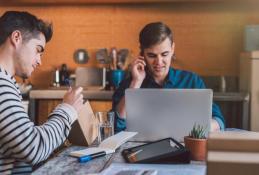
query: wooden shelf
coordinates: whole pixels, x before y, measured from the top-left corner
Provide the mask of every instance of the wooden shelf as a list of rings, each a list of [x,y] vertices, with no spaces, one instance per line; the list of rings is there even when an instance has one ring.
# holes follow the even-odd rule
[[[92,4],[140,4],[163,3],[171,3],[180,2],[178,3],[185,2],[223,2],[227,0],[18,0],[20,1],[14,0],[7,0],[9,1],[4,0],[0,0],[0,6],[7,5],[65,5]]]

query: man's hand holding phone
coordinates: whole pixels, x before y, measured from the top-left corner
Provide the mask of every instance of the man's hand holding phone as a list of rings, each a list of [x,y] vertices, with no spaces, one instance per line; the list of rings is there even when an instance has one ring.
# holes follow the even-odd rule
[[[131,71],[132,77],[132,81],[130,85],[130,88],[140,88],[141,85],[143,81],[146,76],[146,70],[145,72],[146,63],[143,56],[140,56],[132,62],[132,67]]]

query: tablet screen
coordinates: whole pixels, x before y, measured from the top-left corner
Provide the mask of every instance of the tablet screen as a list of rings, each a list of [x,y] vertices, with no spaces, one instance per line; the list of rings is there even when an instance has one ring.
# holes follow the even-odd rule
[[[169,139],[165,139],[158,142],[155,142],[136,147],[137,148],[128,149],[126,153],[126,158],[127,156],[128,161],[132,163],[147,159],[154,157],[155,157],[169,153],[176,151],[180,149],[179,146],[174,143],[173,140]]]

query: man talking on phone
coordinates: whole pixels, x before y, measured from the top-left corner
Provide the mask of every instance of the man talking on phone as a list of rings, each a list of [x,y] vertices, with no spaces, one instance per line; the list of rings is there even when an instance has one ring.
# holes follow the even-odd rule
[[[172,59],[174,55],[175,47],[175,43],[173,39],[173,34],[169,27],[165,24],[161,22],[156,22],[147,24],[141,31],[139,35],[140,50],[140,55],[132,62],[131,67],[131,75],[128,79],[123,80],[119,87],[115,92],[113,96],[113,109],[116,113],[115,122],[115,133],[126,129],[126,124],[125,91],[128,88],[153,88],[182,89],[186,88],[190,89],[202,89],[206,88],[204,82],[197,74],[187,71],[175,69],[171,67]],[[225,121],[223,116],[218,106],[213,102],[212,112],[211,127],[211,131],[222,130],[225,128]]]

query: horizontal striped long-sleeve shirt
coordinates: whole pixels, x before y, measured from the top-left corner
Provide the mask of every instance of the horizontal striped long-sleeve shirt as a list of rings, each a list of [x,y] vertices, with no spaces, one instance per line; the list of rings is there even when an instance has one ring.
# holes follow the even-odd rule
[[[68,135],[72,124],[77,117],[77,111],[71,106],[69,104],[63,103],[56,107],[52,113],[50,114],[47,122],[40,126],[36,126],[30,120],[22,105],[22,99],[20,91],[14,77],[10,75],[2,69],[0,69],[0,174],[13,174],[30,172],[31,168],[28,169],[28,164],[33,165],[47,159],[50,154],[59,146],[64,142]]]

